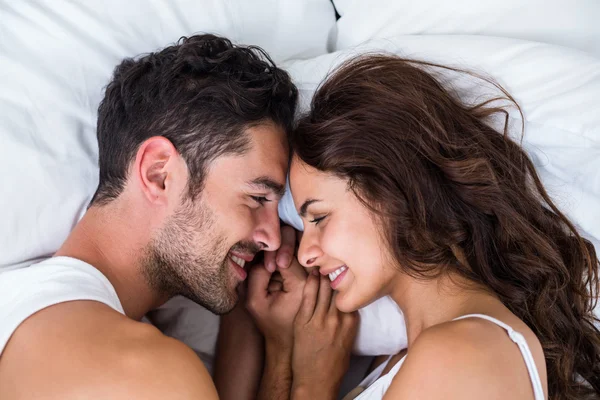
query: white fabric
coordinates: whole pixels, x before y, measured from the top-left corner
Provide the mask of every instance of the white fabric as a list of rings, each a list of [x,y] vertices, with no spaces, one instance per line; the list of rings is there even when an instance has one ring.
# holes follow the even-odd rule
[[[27,318],[39,311],[53,305],[65,302],[79,300],[93,300],[107,305],[120,313],[125,313],[112,285],[102,273],[92,266],[82,261],[67,257],[55,257],[26,268],[0,272],[0,337],[0,355],[14,332]]]
[[[481,314],[469,314],[454,319],[453,321],[469,318],[481,318],[491,322],[503,328],[507,333],[512,341],[517,345],[526,364],[529,376],[534,392],[534,400],[541,400],[545,399],[541,380],[536,365],[529,347],[526,340],[522,334],[516,331],[508,325],[492,317]],[[356,400],[381,400],[390,386],[393,380],[406,358],[405,354],[386,375],[381,376],[381,374],[391,359],[391,356],[381,365],[370,373],[358,386],[366,388],[362,393],[355,397]]]
[[[391,297],[385,296],[358,310],[360,322],[358,326],[358,330],[353,347],[353,354],[360,355],[375,355],[395,354],[407,347],[408,338],[407,337],[406,326],[404,317],[399,307]]]
[[[387,374],[381,376],[382,372],[387,366],[392,356],[390,356],[387,360],[370,373],[358,386],[365,389],[357,396],[353,399],[360,400],[381,400],[390,386],[397,373],[405,361],[406,356],[402,357],[390,370]]]
[[[333,0],[337,10],[341,17],[337,24],[337,36],[334,40],[333,49],[341,50],[355,46],[375,38],[386,38],[402,35],[427,35],[431,34],[458,35],[477,35],[494,36],[527,40],[565,46],[589,52],[600,56],[600,3],[596,0],[506,0],[502,1],[484,0],[461,0],[457,1],[435,0],[422,0],[418,1],[406,0]]]
[[[366,388],[370,387],[374,383],[380,378],[383,372],[388,365],[390,361],[395,355],[389,355],[386,361],[382,363],[363,379],[359,385],[361,387]],[[397,370],[404,362],[405,356],[400,359],[390,371],[395,377]],[[393,370],[396,369],[396,371]]]
[[[289,175],[286,184],[286,190],[278,205],[278,209],[279,217],[286,223],[294,228],[299,231],[303,231],[304,229],[302,220],[296,210],[295,205],[293,201],[291,190],[289,184]]]
[[[16,268],[50,256],[60,245],[81,216],[97,185],[97,146],[95,133],[97,108],[114,67],[124,58],[156,50],[176,41],[182,36],[202,32],[219,33],[238,43],[261,45],[277,61],[292,58],[310,58],[325,53],[329,34],[335,24],[335,14],[330,0],[107,0],[97,1],[30,0],[26,1],[0,1],[0,156],[4,173],[0,201],[0,241],[3,250],[0,254],[0,268]]]

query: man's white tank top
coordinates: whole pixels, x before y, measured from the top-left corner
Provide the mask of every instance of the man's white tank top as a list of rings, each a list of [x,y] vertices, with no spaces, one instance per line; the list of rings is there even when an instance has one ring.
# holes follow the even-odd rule
[[[388,359],[372,371],[356,388],[343,398],[343,400],[381,400],[390,386],[393,379],[400,369],[406,357],[406,356],[399,360],[387,374],[380,376],[392,357],[391,355]],[[470,314],[453,319],[458,320],[466,318],[481,318],[489,321],[499,326],[505,330],[510,338],[518,347],[526,364],[534,394],[534,400],[545,400],[542,383],[530,349],[524,336],[508,325],[492,317],[481,314]]]
[[[113,286],[101,272],[92,266],[80,260],[68,257],[54,257],[39,263],[19,269],[0,272],[0,355],[14,332],[28,317],[43,309],[53,305],[65,302],[79,300],[90,300],[99,302],[107,305],[120,313],[125,314],[122,306]]]

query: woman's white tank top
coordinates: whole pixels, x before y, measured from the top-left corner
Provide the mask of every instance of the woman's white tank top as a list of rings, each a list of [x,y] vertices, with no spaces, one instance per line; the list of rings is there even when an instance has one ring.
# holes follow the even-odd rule
[[[390,386],[393,379],[398,372],[404,361],[406,356],[399,360],[389,372],[385,376],[380,376],[392,357],[391,355],[389,358],[375,369],[360,383],[358,387],[345,396],[343,400],[381,400]],[[481,318],[489,321],[503,328],[508,334],[510,338],[518,347],[525,361],[534,392],[534,400],[541,400],[545,399],[541,380],[531,352],[524,336],[508,325],[492,317],[481,314],[470,314],[453,319],[458,320],[468,318]]]

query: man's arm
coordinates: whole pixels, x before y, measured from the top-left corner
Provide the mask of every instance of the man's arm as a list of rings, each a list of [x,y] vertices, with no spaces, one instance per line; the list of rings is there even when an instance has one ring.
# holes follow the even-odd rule
[[[290,393],[292,385],[292,372],[291,365],[292,349],[270,343],[266,343],[265,366],[257,399],[260,400],[288,400],[290,397]]]
[[[249,315],[241,301],[231,312],[221,317],[215,362],[214,377],[215,385],[221,400],[252,400],[256,399],[263,369],[264,345],[262,336]]]

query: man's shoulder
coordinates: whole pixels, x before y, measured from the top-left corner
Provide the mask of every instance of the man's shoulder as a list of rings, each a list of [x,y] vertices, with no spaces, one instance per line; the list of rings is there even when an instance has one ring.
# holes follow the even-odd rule
[[[122,394],[123,398],[130,398],[127,393],[144,393],[144,398],[199,398],[214,399],[218,398],[212,379],[204,365],[194,351],[178,340],[165,336],[152,326],[145,324],[138,323],[138,332],[121,341],[114,355],[116,367],[121,377],[119,385],[116,385],[115,390],[123,390]]]
[[[65,396],[64,390],[78,398],[78,393],[87,398],[155,398],[186,398],[202,394],[203,398],[217,398],[215,389],[207,370],[193,351],[183,343],[165,336],[153,326],[132,320],[100,303],[87,301],[77,301],[50,307],[29,318],[19,328],[9,342],[0,360],[0,386],[10,378],[16,395],[23,394],[23,398],[31,397],[32,391],[42,387],[48,398]]]

